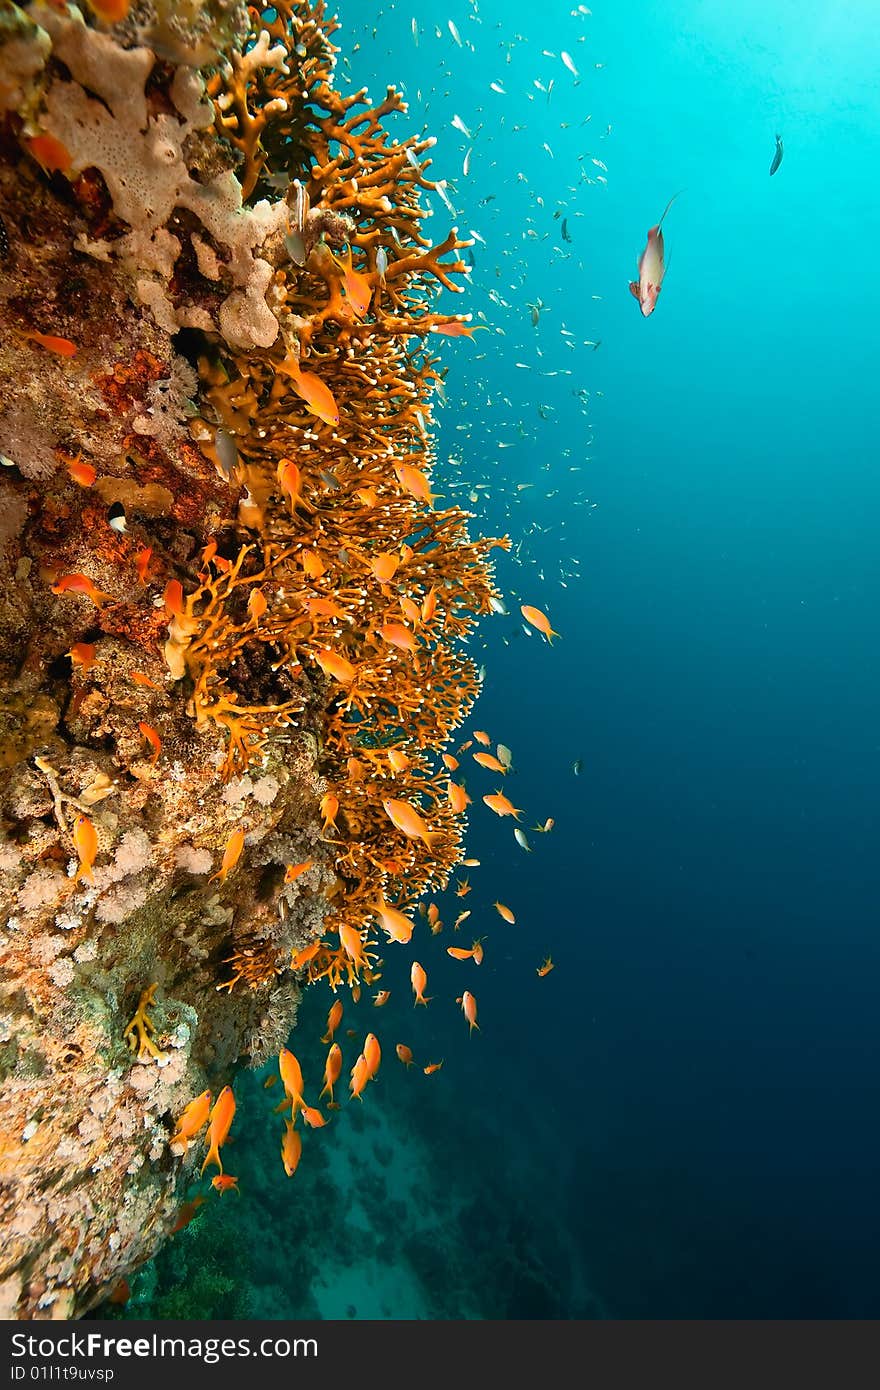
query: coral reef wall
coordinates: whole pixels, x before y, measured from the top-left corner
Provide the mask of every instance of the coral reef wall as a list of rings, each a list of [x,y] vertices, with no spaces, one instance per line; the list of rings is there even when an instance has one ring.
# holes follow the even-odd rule
[[[379,103],[334,89],[336,22],[308,0],[280,0],[270,11],[228,0],[96,0],[90,5],[0,3],[0,817],[0,1227],[0,1315],[27,1318],[78,1317],[150,1256],[178,1223],[182,1194],[198,1172],[201,1145],[172,1139],[187,1102],[279,1049],[293,1026],[300,986],[321,979],[355,988],[381,974],[375,920],[396,941],[408,939],[403,911],[459,862],[467,795],[434,760],[473,704],[480,680],[463,644],[496,597],[486,541],[470,541],[464,512],[435,509],[430,399],[442,375],[426,349],[434,334],[468,335],[466,319],[437,311],[436,296],[466,274],[455,229],[436,245],[424,233],[426,191],[446,200],[443,184],[428,180],[431,139],[391,138],[382,123],[406,109],[393,87]]]

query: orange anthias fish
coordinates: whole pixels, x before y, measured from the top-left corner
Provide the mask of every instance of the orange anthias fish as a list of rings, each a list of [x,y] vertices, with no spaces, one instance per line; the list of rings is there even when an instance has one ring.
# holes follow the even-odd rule
[[[144,584],[147,579],[150,561],[152,554],[152,547],[148,547],[139,550],[134,557],[135,566],[139,581]]]
[[[550,973],[555,967],[552,959],[548,956],[540,967],[537,968],[536,972],[539,977],[543,977]]]
[[[171,579],[166,583],[163,595],[163,602],[167,611],[173,615],[180,616],[184,614],[184,594],[181,582],[176,579]]]
[[[483,752],[477,752],[472,754],[473,759],[480,765],[490,770],[506,775],[508,770],[500,760],[492,754]]]
[[[451,337],[472,337],[475,332],[482,328],[489,332],[487,325],[471,325],[465,321],[457,320],[451,322],[434,325],[432,331]]]
[[[486,731],[478,730],[474,730],[474,738],[485,747],[491,746],[491,739],[489,735]]]
[[[355,666],[342,656],[328,649],[323,649],[315,652],[315,658],[324,673],[342,684],[349,684],[355,679],[357,672]]]
[[[291,961],[291,970],[299,970],[315,957],[323,947],[321,941],[314,941],[306,947],[298,951],[292,952]]]
[[[223,1173],[219,1173],[212,1178],[211,1183],[212,1187],[220,1193],[233,1189],[238,1193],[238,1177]]]
[[[335,1033],[338,1028],[343,1016],[343,1004],[341,1000],[337,999],[330,1008],[326,1024],[327,1032],[321,1039],[322,1043],[328,1044],[332,1042]]]
[[[381,1062],[381,1049],[377,1037],[370,1032],[364,1041],[363,1056],[366,1063],[370,1080],[375,1079]]]
[[[388,754],[389,764],[395,773],[401,773],[407,771],[411,764],[411,760],[402,750],[396,749],[389,749]]]
[[[104,601],[111,601],[112,596],[97,589],[93,581],[83,574],[78,573],[62,575],[52,587],[52,592],[57,595],[73,593],[88,597],[99,609]]]
[[[93,465],[82,461],[81,456],[66,460],[65,465],[72,480],[82,487],[91,487],[96,480],[97,472]]]
[[[521,605],[521,614],[529,624],[535,627],[548,641],[552,646],[552,638],[561,636],[551,628],[548,617],[540,610],[529,605]]]
[[[332,828],[336,830],[336,819],[339,809],[339,802],[337,797],[333,793],[327,792],[322,798],[320,804],[320,813],[322,817],[323,825],[322,827],[325,832]]]
[[[301,502],[302,480],[301,470],[290,458],[282,458],[277,467],[277,478],[282,491],[289,500],[291,510],[295,510]]]
[[[436,595],[436,589],[432,586],[422,603],[420,611],[420,618],[423,623],[428,623],[432,621],[436,614],[436,608],[437,604]],[[446,757],[452,755],[444,755],[444,762]]]
[[[406,464],[396,464],[394,468],[395,474],[402,488],[417,500],[424,502],[427,506],[432,506],[438,494],[433,494],[430,489],[429,480],[424,472],[412,465]]]
[[[434,1063],[430,1063],[423,1068],[424,1075],[430,1075],[440,1070],[443,1065],[443,1058],[441,1061]]]
[[[398,557],[388,552],[383,552],[374,556],[370,561],[370,570],[373,575],[380,583],[387,584],[393,579],[400,562]]]
[[[496,901],[494,905],[499,914],[504,920],[510,924],[514,924],[516,919],[511,909],[500,902]]]
[[[340,941],[346,953],[358,969],[368,968],[369,962],[364,951],[364,943],[360,934],[354,927],[347,923],[340,923],[339,932]]]
[[[285,1172],[288,1177],[293,1176],[300,1161],[302,1150],[302,1142],[301,1137],[294,1127],[294,1123],[288,1120],[285,1124],[285,1131],[282,1138],[281,1155]]]
[[[347,298],[358,317],[363,317],[368,310],[372,296],[372,288],[367,277],[353,269],[352,260],[352,250],[350,245],[347,249],[347,259],[334,255],[334,261],[343,271],[343,280]]]
[[[286,1048],[282,1048],[279,1054],[279,1071],[287,1100],[292,1106],[292,1118],[295,1123],[297,1110],[305,1104],[303,1097],[303,1081],[301,1069],[298,1060],[293,1053]]]
[[[330,1048],[326,1059],[324,1073],[324,1086],[320,1094],[320,1098],[329,1093],[329,1104],[332,1108],[334,1104],[334,1097],[333,1090],[341,1072],[343,1056],[339,1044],[334,1042]]]
[[[332,600],[316,596],[306,599],[306,607],[310,617],[315,618],[336,618],[340,619],[344,617],[344,610]]]
[[[378,918],[390,941],[406,944],[411,938],[413,931],[413,923],[405,914],[392,907],[383,898],[377,903],[367,904]]]
[[[406,1044],[398,1043],[396,1046],[396,1053],[399,1059],[407,1069],[413,1065],[413,1054],[411,1049]]]
[[[418,640],[408,627],[402,624],[396,623],[386,623],[380,627],[379,631],[382,638],[385,642],[411,654],[415,653],[418,648]]]
[[[665,273],[665,258],[662,224],[668,211],[678,194],[675,194],[669,201],[658,223],[648,231],[646,245],[638,260],[639,279],[629,283],[630,293],[638,300],[642,315],[646,317],[651,315],[655,309]]]
[[[275,372],[287,375],[291,378],[293,390],[305,403],[312,414],[326,423],[335,426],[339,424],[339,411],[333,394],[319,376],[302,370],[297,359],[290,358],[276,365]]]
[[[73,665],[79,667],[84,674],[96,663],[96,645],[80,642],[74,644],[69,650],[67,654]]]
[[[244,843],[245,833],[244,828],[238,827],[231,833],[224,852],[220,869],[210,876],[209,882],[218,879],[221,883],[225,881],[227,876],[237,863],[241,855]]]
[[[477,1017],[477,1003],[475,997],[468,991],[464,991],[463,995],[456,1001],[461,1003],[463,1012],[469,1024],[469,1033],[472,1033],[475,1027],[479,1030],[479,1026],[476,1021]]]
[[[455,959],[463,961],[469,959],[473,959],[477,965],[482,964],[483,956],[483,949],[480,941],[475,941],[470,949],[451,947],[447,948],[447,953]]]
[[[256,625],[266,612],[268,607],[268,602],[264,594],[260,588],[256,587],[250,591],[247,606],[247,611],[251,620]]]
[[[60,356],[69,357],[75,356],[78,350],[77,344],[66,338],[35,331],[25,332],[25,337],[35,342],[43,348]]]
[[[53,135],[44,133],[27,139],[25,142],[29,151],[46,172],[50,173],[58,170],[65,174],[72,166],[72,156],[66,146]]]
[[[130,8],[131,0],[88,0],[89,6],[98,18],[109,24],[115,24],[126,18]]]
[[[399,600],[402,613],[407,624],[413,628],[417,628],[422,623],[421,611],[418,604],[407,596],[403,595]]]
[[[150,725],[144,722],[139,722],[138,728],[143,737],[150,745],[153,750],[151,761],[154,766],[157,761],[161,753],[162,743],[161,738],[157,731]]]
[[[294,865],[288,865],[285,871],[284,882],[287,884],[294,882],[301,875],[313,866],[314,861],[310,859]]]
[[[377,992],[373,1000],[373,1007],[384,1007],[387,1003],[391,994],[391,990],[384,990]]]
[[[205,1090],[187,1105],[177,1122],[177,1129],[171,1140],[172,1144],[182,1143],[185,1153],[188,1146],[188,1142],[199,1134],[208,1121],[212,1102],[212,1096],[210,1090]]]
[[[327,1120],[317,1108],[303,1104],[301,1110],[303,1120],[309,1127],[314,1129],[323,1127],[327,1124]]]
[[[94,825],[86,815],[79,815],[75,821],[73,829],[73,840],[79,859],[79,864],[74,881],[76,884],[82,877],[87,877],[92,882],[94,878],[93,871],[94,860],[98,851],[98,837]]]
[[[227,1139],[235,1113],[235,1102],[232,1088],[227,1085],[222,1090],[211,1110],[207,1138],[209,1149],[201,1169],[202,1175],[209,1163],[214,1162],[222,1175],[223,1167],[218,1150]]]
[[[420,963],[414,961],[411,968],[411,982],[414,994],[414,1006],[420,1004],[426,1005],[430,1000],[424,996],[424,992],[427,982],[427,975]]]
[[[518,820],[522,812],[522,808],[515,808],[509,800],[500,792],[490,795],[486,795],[482,798],[484,803],[496,814],[502,817],[511,816]]]
[[[458,759],[450,754],[442,754],[442,760],[448,771],[456,771],[460,765]]]
[[[360,1053],[350,1075],[350,1086],[351,1098],[362,1098],[362,1093],[370,1078],[368,1065],[364,1055]]]
[[[206,1197],[201,1194],[194,1199],[183,1204],[180,1208],[174,1224],[171,1228],[171,1234],[176,1233],[191,1223],[199,1208],[207,1201]]]
[[[447,783],[447,798],[452,810],[456,814],[460,814],[464,812],[471,799],[468,795],[464,786],[449,779]]]
[[[400,800],[386,799],[382,803],[386,813],[394,826],[409,838],[423,840],[430,850],[435,840],[442,839],[442,832],[433,832],[429,830],[424,820],[410,803]]]

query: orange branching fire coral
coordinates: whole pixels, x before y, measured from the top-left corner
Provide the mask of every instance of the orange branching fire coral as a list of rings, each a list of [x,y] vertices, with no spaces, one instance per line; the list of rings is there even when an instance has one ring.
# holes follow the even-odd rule
[[[154,1059],[160,1063],[166,1059],[166,1054],[155,1043],[156,1029],[149,1012],[155,1005],[155,993],[158,986],[154,983],[141,993],[136,1011],[125,1031],[125,1039],[131,1051],[136,1054],[138,1060],[145,1062]]]
[[[219,723],[229,736],[225,773],[246,770],[307,711],[322,710],[322,770],[338,809],[326,821],[325,838],[335,849],[339,890],[323,934],[339,935],[339,946],[324,942],[304,964],[310,978],[353,983],[372,965],[366,942],[376,900],[397,904],[443,886],[461,857],[461,819],[433,762],[478,697],[479,679],[463,645],[496,596],[488,555],[506,540],[470,540],[465,512],[434,508],[431,396],[438,365],[424,347],[431,330],[451,320],[433,307],[441,287],[459,291],[464,262],[440,259],[464,247],[455,230],[434,246],[422,234],[421,190],[439,187],[425,177],[431,140],[391,140],[382,122],[406,107],[392,88],[378,107],[368,107],[363,92],[344,97],[332,87],[334,21],[325,18],[323,5],[280,0],[253,46],[210,79],[218,132],[240,152],[244,195],[261,196],[279,185],[276,170],[288,170],[288,231],[277,248],[269,301],[281,327],[278,341],[268,350],[203,358],[199,369],[214,418],[198,421],[193,432],[219,469],[231,467],[244,490],[236,525],[204,565],[200,583],[170,616],[165,656],[173,677],[190,676],[194,717]],[[411,838],[391,824],[382,801],[407,802],[430,828],[429,840]],[[230,961],[235,976],[256,984],[276,967],[242,952]],[[250,688],[265,690],[269,678],[275,700],[253,700]]]

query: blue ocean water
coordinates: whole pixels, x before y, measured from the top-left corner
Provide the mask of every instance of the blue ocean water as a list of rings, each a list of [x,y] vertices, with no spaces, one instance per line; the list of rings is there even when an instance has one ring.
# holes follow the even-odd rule
[[[381,1025],[384,1066],[363,1107],[345,1104],[324,1133],[306,1135],[299,1173],[286,1184],[259,1076],[241,1085],[240,1200],[229,1195],[195,1220],[136,1286],[130,1310],[172,1314],[169,1290],[206,1269],[226,1273],[225,1293],[207,1278],[203,1315],[366,1317],[853,1317],[879,1315],[878,935],[878,481],[874,418],[878,285],[872,274],[880,116],[874,9],[864,0],[833,8],[809,0],[598,0],[533,7],[520,0],[452,0],[446,5],[342,3],[340,82],[381,95],[389,82],[406,85],[409,129],[428,128],[459,228],[476,232],[468,292],[441,302],[491,327],[468,341],[443,341],[447,403],[438,413],[440,490],[475,513],[474,531],[511,534],[515,549],[498,563],[509,612],[486,621],[474,648],[487,680],[472,724],[513,750],[506,790],[523,815],[530,853],[479,802],[499,781],[471,772],[470,895],[443,901],[446,934],[419,942],[433,1004],[413,1011],[406,960],[387,952],[388,1007],[347,1006],[343,1028]],[[648,229],[680,189],[664,225],[670,267],[655,315],[644,321],[627,289]],[[305,1067],[320,1071],[327,990],[306,996],[293,1044]],[[561,637],[551,648],[518,620],[521,602],[544,608]],[[466,986],[478,996],[480,1031],[470,1037],[454,998]],[[447,958],[449,940],[466,945],[485,934],[484,965]],[[392,1053],[397,1040],[412,1046],[420,1066],[406,1073]],[[432,199],[438,241],[452,220],[440,198]],[[768,176],[777,131],[786,148],[778,174]],[[516,911],[509,927],[492,910],[496,897]],[[474,914],[453,939],[450,920],[469,906]],[[443,1058],[443,1070],[425,1078],[420,1064]],[[535,971],[547,954],[557,966],[545,979]]]

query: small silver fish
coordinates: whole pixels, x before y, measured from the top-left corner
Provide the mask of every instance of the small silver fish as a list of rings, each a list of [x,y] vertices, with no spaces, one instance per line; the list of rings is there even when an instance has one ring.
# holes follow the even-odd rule
[[[462,41],[455,23],[450,19],[448,22],[448,29],[454,41],[461,49],[462,45]]]
[[[283,244],[293,264],[299,267],[304,266],[306,261],[306,250],[304,241],[301,233],[292,230],[283,237]]]
[[[772,177],[779,168],[783,158],[784,151],[783,142],[778,132],[775,136],[776,148],[770,168],[769,173]]]
[[[309,209],[309,200],[307,192],[299,180],[293,180],[287,192],[286,199],[290,208],[290,225],[292,231],[302,234]]]
[[[442,200],[453,217],[456,216],[456,211],[446,192],[446,181],[444,180],[437,183],[436,188]]]
[[[579,78],[579,73],[571,57],[565,50],[560,53],[561,60],[566,67],[573,75],[576,79]]]
[[[383,286],[385,285],[385,279],[388,263],[387,253],[384,247],[380,246],[376,254],[376,269],[380,281]]]
[[[531,847],[528,842],[526,835],[522,830],[518,828],[514,830],[514,837],[521,848],[527,852],[531,852]]]
[[[219,464],[222,475],[227,481],[233,477],[238,461],[238,450],[232,435],[223,429],[219,429],[216,434],[214,443]]]

